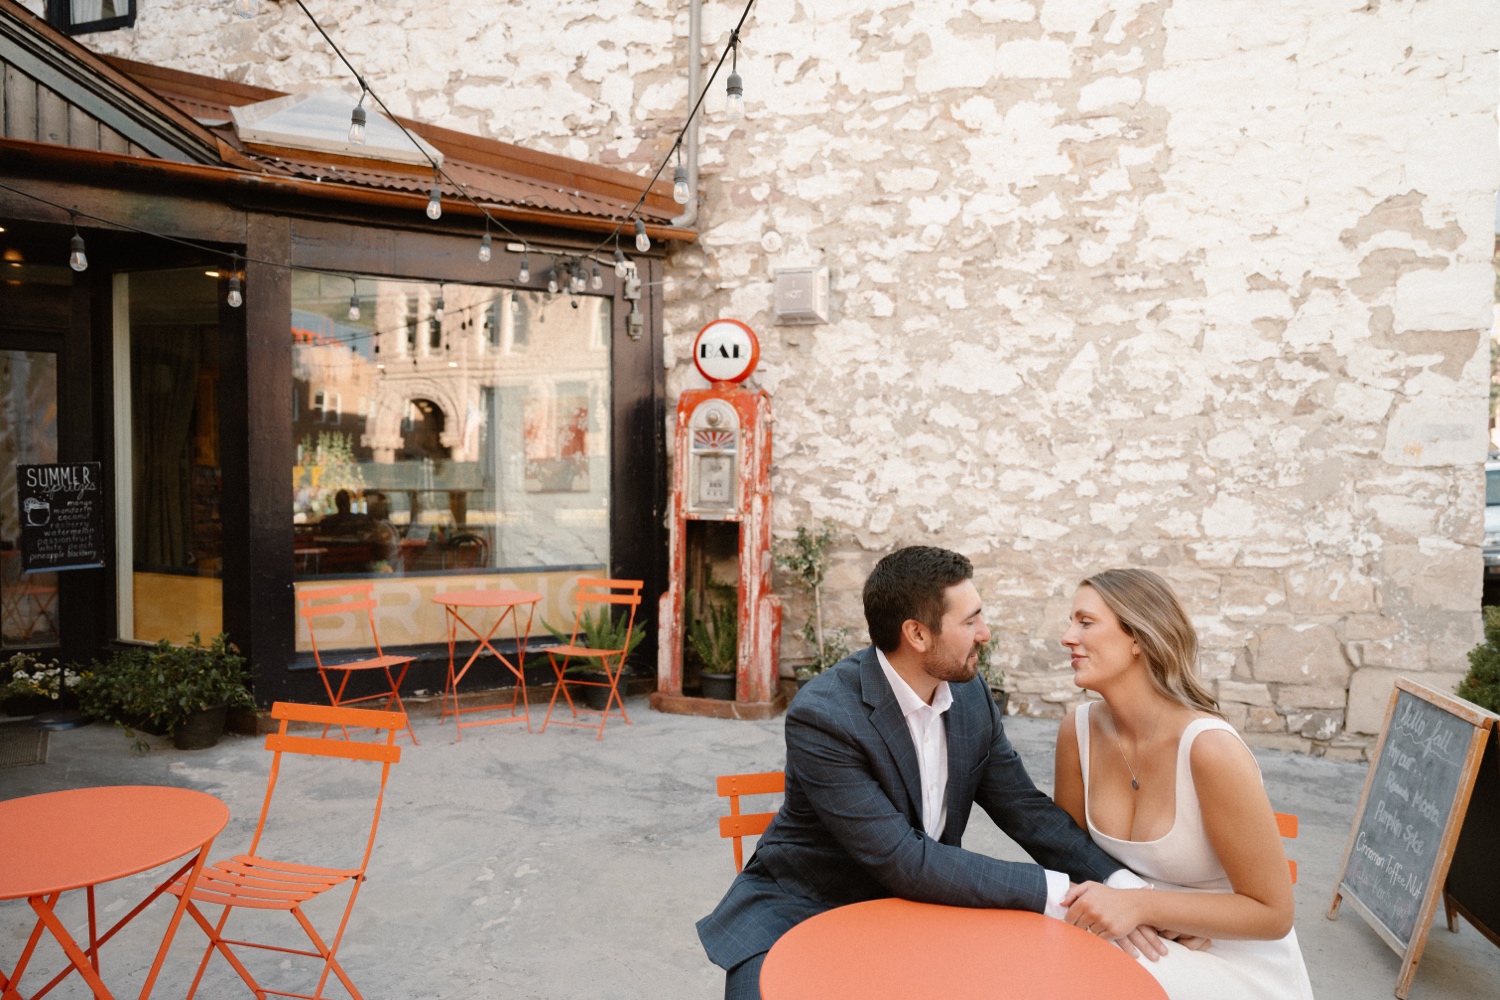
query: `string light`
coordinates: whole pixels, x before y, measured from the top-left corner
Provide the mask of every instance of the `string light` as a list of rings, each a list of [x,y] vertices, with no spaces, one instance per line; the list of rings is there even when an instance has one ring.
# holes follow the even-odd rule
[[[366,143],[366,134],[367,112],[362,106],[366,93],[363,87],[360,98],[352,112],[348,139],[350,143],[356,145],[362,145]]]
[[[510,295],[510,304],[513,315],[519,315],[521,308],[520,294],[513,291]]]
[[[599,266],[593,265],[591,274],[590,283],[593,290],[598,291],[603,288],[603,279]]]
[[[559,282],[556,268],[548,270],[546,277],[546,283],[549,294],[556,294],[559,290]]]
[[[638,218],[634,220],[635,245],[638,252],[644,253],[649,251],[651,246],[651,241],[646,231],[644,222]]]
[[[483,236],[478,253],[478,258],[481,263],[486,263],[490,262],[492,255],[492,239],[490,234],[487,229]]]
[[[434,306],[433,315],[435,321],[439,322],[443,319],[445,310],[445,302],[443,289],[440,284],[439,292]]]
[[[531,279],[531,275],[528,256],[523,252],[517,279],[520,284],[529,284]]]
[[[84,272],[88,266],[88,262],[85,250],[85,244],[75,225],[73,235],[70,241],[69,267],[76,272]]]
[[[575,294],[583,292],[587,286],[587,278],[583,267],[581,264],[574,267],[571,274],[570,283],[570,290]]]
[[[732,36],[730,44],[733,54],[732,69],[726,80],[726,117],[731,122],[741,122],[745,117],[745,110],[742,79],[737,72],[738,38],[738,29]]]
[[[628,274],[629,268],[623,253],[617,246],[614,252],[614,273],[619,278],[625,278]]]
[[[359,321],[361,314],[360,301],[357,292],[357,282],[354,282],[354,288],[350,297],[348,313],[348,319],[352,322]],[[378,344],[376,350],[378,353]]]
[[[233,13],[244,19],[252,19],[258,15],[260,7],[260,0],[233,0],[232,7]]]
[[[442,214],[440,180],[438,170],[434,167],[433,178],[433,183],[428,204],[426,208],[426,213],[429,219],[436,221],[440,218]]]
[[[232,308],[239,308],[243,303],[243,297],[241,291],[241,281],[239,275],[239,259],[237,254],[232,256],[233,268],[229,276],[228,285],[227,303]]]
[[[678,205],[687,205],[691,194],[689,187],[687,170],[682,161],[681,143],[676,146],[677,164],[674,170],[673,199]]]

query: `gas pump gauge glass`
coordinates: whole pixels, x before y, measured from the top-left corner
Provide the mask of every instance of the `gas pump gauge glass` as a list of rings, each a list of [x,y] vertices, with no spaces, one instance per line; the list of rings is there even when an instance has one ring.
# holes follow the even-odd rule
[[[722,518],[735,512],[737,499],[738,451],[740,439],[737,415],[732,407],[717,400],[709,400],[693,413],[691,420],[691,461],[688,503],[689,512],[711,518]]]

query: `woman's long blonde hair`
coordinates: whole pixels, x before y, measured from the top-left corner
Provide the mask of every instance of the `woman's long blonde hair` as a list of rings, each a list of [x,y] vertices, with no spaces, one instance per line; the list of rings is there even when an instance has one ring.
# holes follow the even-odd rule
[[[1081,584],[1093,588],[1117,617],[1122,628],[1141,648],[1154,686],[1162,695],[1179,704],[1223,718],[1215,699],[1200,679],[1198,667],[1198,642],[1196,632],[1179,599],[1166,581],[1152,571],[1137,569],[1109,569],[1083,580]]]

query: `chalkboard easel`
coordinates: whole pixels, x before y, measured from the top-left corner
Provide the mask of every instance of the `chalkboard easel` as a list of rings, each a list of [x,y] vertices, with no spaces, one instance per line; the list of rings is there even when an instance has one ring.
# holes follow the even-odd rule
[[[1500,764],[1495,753],[1495,716],[1466,701],[1401,678],[1396,681],[1344,853],[1327,917],[1336,920],[1341,903],[1347,901],[1402,959],[1394,996],[1406,1000],[1439,903],[1443,902],[1450,930],[1457,930],[1456,917],[1462,915],[1491,940],[1500,943],[1492,924],[1499,855],[1494,844],[1494,816],[1500,813]]]

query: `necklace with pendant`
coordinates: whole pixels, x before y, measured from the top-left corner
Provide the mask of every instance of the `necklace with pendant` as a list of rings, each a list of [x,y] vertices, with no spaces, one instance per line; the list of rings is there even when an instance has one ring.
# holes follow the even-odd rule
[[[1123,751],[1123,746],[1118,738],[1117,731],[1112,721],[1112,737],[1131,776],[1131,788],[1138,791],[1140,787],[1137,775],[1136,769],[1132,767],[1128,758]],[[1151,744],[1165,710],[1164,706],[1159,712],[1150,734],[1145,742],[1147,746]]]

